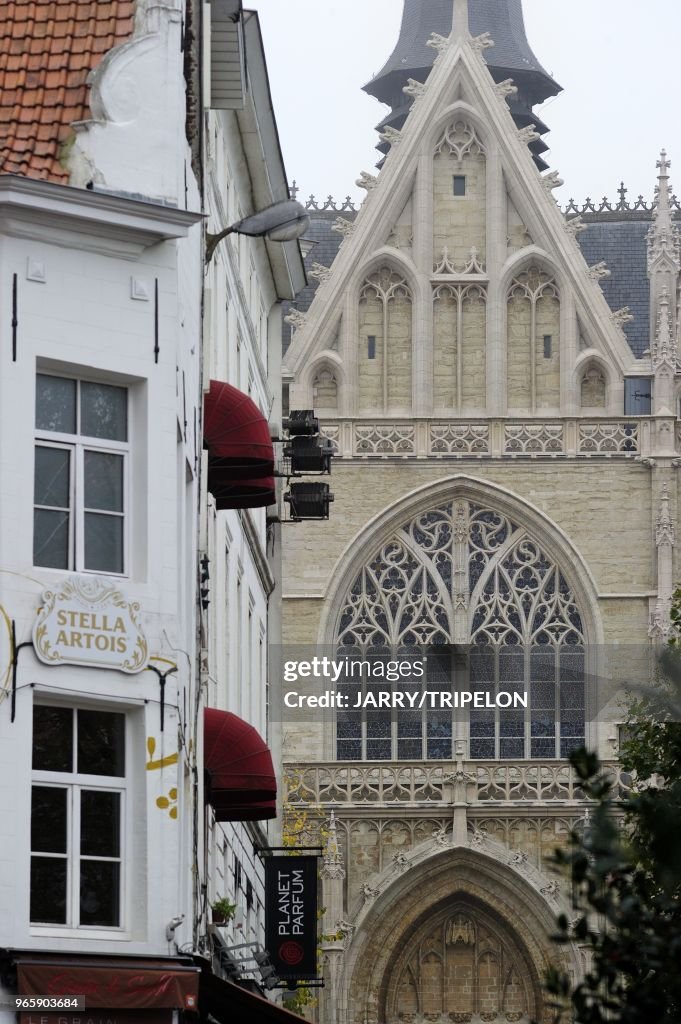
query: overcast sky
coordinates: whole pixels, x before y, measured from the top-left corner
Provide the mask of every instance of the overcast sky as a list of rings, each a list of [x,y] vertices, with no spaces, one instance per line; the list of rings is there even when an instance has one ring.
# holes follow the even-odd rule
[[[542,0],[523,0],[527,35],[539,60],[563,87],[565,92],[536,109],[551,130],[546,140],[551,148],[545,159],[567,182],[557,195],[560,200],[613,197],[622,179],[629,189],[629,197],[652,196],[659,150],[665,146],[672,159],[672,182],[681,196],[681,97],[677,63],[681,38],[681,0]],[[383,66],[398,39],[403,0],[247,0],[244,4],[260,13],[274,103],[289,177],[297,180],[302,196],[365,196],[353,183],[361,170],[372,171],[375,160],[375,127],[387,109],[360,89]]]

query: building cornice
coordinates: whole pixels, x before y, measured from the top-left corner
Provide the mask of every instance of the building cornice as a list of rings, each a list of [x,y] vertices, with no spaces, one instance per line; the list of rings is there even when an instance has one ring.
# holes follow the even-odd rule
[[[149,247],[167,240],[186,238],[191,227],[202,221],[202,214],[183,210],[167,205],[100,191],[76,188],[14,175],[0,175],[0,230],[4,234],[131,260],[135,260]]]

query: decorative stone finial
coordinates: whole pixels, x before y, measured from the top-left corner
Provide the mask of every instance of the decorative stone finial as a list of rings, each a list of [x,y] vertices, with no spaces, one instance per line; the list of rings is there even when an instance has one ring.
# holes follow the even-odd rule
[[[342,858],[338,843],[337,828],[334,810],[332,808],[328,828],[328,834],[321,873],[324,878],[331,879],[338,878],[343,879],[345,875]]]
[[[469,35],[469,15],[468,0],[454,0],[452,34],[455,41],[464,41]]]
[[[674,375],[677,371],[679,362],[673,335],[672,318],[670,307],[670,293],[665,284],[660,297],[655,336],[651,351],[653,367],[656,372],[666,366]]]
[[[652,225],[648,234],[648,269],[651,273],[658,265],[668,269],[670,264],[678,272],[681,268],[681,253],[678,230],[673,220],[671,202],[671,188],[669,178],[671,163],[667,158],[666,150],[662,150],[656,165],[659,171]]]

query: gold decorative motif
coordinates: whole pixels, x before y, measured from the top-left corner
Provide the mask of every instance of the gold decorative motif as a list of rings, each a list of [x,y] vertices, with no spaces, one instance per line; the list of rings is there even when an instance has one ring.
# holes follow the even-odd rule
[[[169,817],[174,820],[176,820],[178,816],[178,809],[177,805],[178,793],[177,788],[173,787],[168,792],[168,796],[161,796],[156,799],[156,806],[162,810],[168,810]]]
[[[149,759],[145,766],[147,771],[160,770],[164,768],[178,763],[179,756],[177,752],[156,760],[154,760],[154,756],[156,749],[156,741],[154,737],[147,738],[147,750],[149,755]]]

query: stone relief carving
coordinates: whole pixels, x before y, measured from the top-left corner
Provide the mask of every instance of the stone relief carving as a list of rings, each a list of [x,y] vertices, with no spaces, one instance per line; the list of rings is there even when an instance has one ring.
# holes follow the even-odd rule
[[[481,55],[486,50],[494,47],[495,44],[489,32],[485,32],[475,37],[471,37],[470,44],[474,51]]]
[[[599,282],[610,277],[611,273],[605,261],[600,261],[600,262],[588,268],[588,275],[591,280],[595,282]]]
[[[455,423],[430,424],[429,451],[431,455],[466,455],[489,454],[490,448],[490,433],[488,425],[478,425]]]
[[[558,171],[555,170],[545,175],[541,176],[540,180],[549,194],[554,190],[560,187],[564,184],[564,180],[560,176]]]
[[[627,324],[634,321],[635,317],[631,312],[630,307],[626,306],[611,313],[611,320],[617,327],[622,328]]]
[[[414,454],[415,448],[415,428],[411,425],[390,425],[376,424],[374,425],[357,427],[355,431],[355,454],[366,456],[405,456]]]
[[[351,236],[355,229],[355,223],[339,216],[334,222],[331,229],[345,238]]]
[[[587,226],[583,221],[581,214],[570,218],[566,220],[565,225],[566,230],[574,239],[579,234],[586,230]]]
[[[485,148],[478,136],[475,127],[463,119],[458,119],[446,127],[443,134],[435,148],[435,155],[447,152],[455,157],[460,163],[466,155],[480,156],[485,154]]]
[[[518,93],[518,87],[514,84],[513,80],[510,78],[494,85],[494,90],[498,97],[504,101],[508,100],[509,97],[514,96]]]
[[[299,330],[305,326],[307,319],[306,315],[297,309],[290,309],[288,313],[285,317],[285,321],[291,325],[295,330]]]
[[[506,454],[545,454],[562,453],[564,449],[564,429],[562,424],[525,423],[517,425],[506,425],[504,429],[505,437],[504,449]]]
[[[527,145],[541,137],[540,133],[536,131],[536,124],[530,124],[518,130],[517,135],[520,142]]]
[[[447,50],[451,44],[451,39],[435,32],[433,32],[426,43],[426,46],[436,50],[440,54]]]
[[[360,188],[364,189],[369,192],[376,188],[378,181],[378,177],[364,171],[362,171],[355,184]]]
[[[307,275],[317,280],[322,284],[329,280],[332,275],[332,269],[316,262],[312,264],[312,266]]]
[[[418,99],[424,95],[427,90],[427,85],[409,77],[408,84],[401,89],[405,94],[415,99]]]
[[[402,139],[402,132],[390,126],[386,126],[380,134],[379,137],[393,147],[398,144]]]
[[[579,430],[578,449],[580,454],[639,454],[639,426],[635,423],[621,423],[587,424],[579,423]]]

